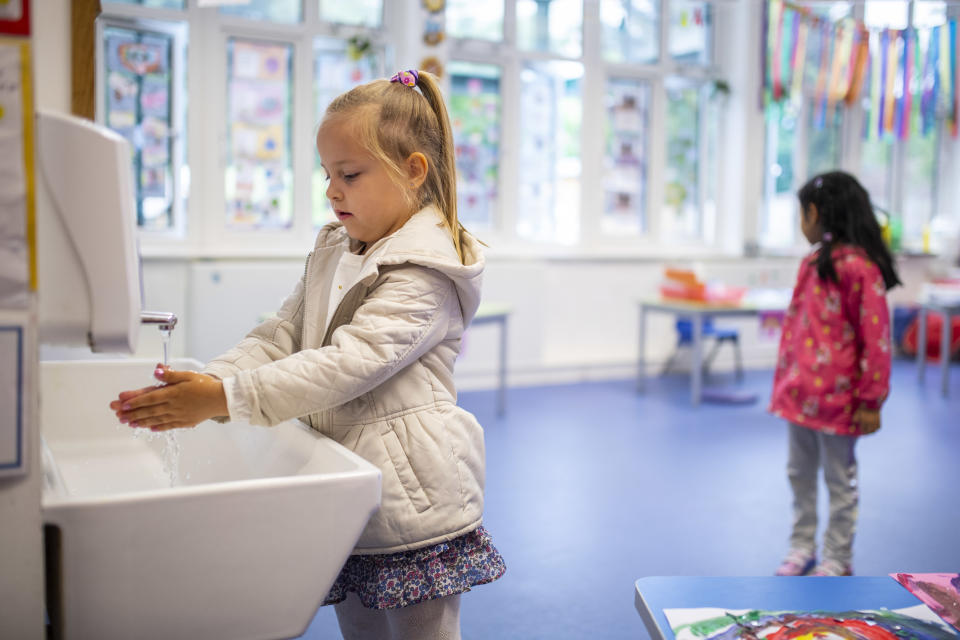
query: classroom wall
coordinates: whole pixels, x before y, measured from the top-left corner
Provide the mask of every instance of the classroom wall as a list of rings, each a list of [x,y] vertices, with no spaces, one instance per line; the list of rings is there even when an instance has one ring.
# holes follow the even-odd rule
[[[705,277],[733,285],[767,288],[793,287],[799,257],[768,257],[756,258],[710,257],[697,260],[587,259],[502,256],[491,255],[485,274],[483,300],[511,305],[508,354],[510,384],[529,385],[634,376],[638,350],[638,298],[656,295],[665,265],[670,264],[693,266]],[[180,321],[172,340],[173,355],[209,359],[235,343],[265,314],[274,311],[303,274],[303,260],[206,260],[148,259],[143,263],[146,308],[177,313]],[[481,325],[468,332],[455,374],[462,389],[491,388],[495,383],[498,348],[496,325]],[[749,368],[773,367],[778,338],[761,335],[755,319],[724,320],[725,325],[739,327],[745,364]],[[654,371],[673,352],[676,336],[672,318],[656,314],[649,323],[646,355]],[[892,292],[890,302],[904,304],[914,299],[927,272],[938,267],[933,258],[902,258],[900,272],[907,285]],[[154,359],[160,355],[159,333],[145,327],[136,356]],[[716,361],[717,371],[733,368],[732,352],[724,347]],[[682,357],[677,367],[687,364]]]

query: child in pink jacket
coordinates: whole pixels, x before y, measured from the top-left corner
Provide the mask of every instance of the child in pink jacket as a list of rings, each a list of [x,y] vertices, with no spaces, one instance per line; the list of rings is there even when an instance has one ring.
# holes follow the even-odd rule
[[[817,175],[799,190],[802,232],[815,247],[803,261],[783,327],[770,411],[790,422],[788,474],[793,493],[794,519],[789,551],[776,575],[851,575],[852,549],[858,505],[857,465],[854,450],[857,438],[880,429],[880,408],[888,395],[891,360],[891,346],[886,291],[899,283],[892,257],[884,243],[867,193],[854,177],[841,171]],[[830,499],[830,512],[820,564],[816,563],[817,495],[818,472],[822,464]]]

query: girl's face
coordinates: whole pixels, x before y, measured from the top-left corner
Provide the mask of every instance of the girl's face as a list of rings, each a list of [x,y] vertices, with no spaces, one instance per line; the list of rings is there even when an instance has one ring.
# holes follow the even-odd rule
[[[822,234],[819,223],[819,214],[815,204],[811,203],[801,211],[801,230],[808,241],[812,244],[820,241]]]
[[[415,192],[426,176],[425,157],[421,168],[419,159],[424,157],[418,153],[412,154],[405,167],[408,173],[406,185],[401,186],[391,177],[383,163],[369,154],[358,142],[348,118],[335,118],[321,126],[317,138],[317,147],[328,181],[326,194],[336,215],[351,238],[370,245],[398,230],[412,215]]]

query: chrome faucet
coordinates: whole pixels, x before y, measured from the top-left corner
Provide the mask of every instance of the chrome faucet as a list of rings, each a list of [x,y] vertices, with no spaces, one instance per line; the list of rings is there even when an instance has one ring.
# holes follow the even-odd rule
[[[156,325],[162,331],[171,332],[175,327],[178,320],[176,315],[170,312],[141,311],[141,323],[144,324]]]

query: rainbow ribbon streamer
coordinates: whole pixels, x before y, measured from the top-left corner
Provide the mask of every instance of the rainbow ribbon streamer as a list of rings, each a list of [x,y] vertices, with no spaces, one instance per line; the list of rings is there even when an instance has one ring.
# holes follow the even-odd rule
[[[896,77],[898,69],[896,62],[899,43],[899,32],[890,30],[884,32],[888,34],[886,65],[886,77],[883,131],[889,133],[894,133],[894,126],[896,110],[896,98],[895,91]]]
[[[806,21],[798,14],[795,24],[797,28],[793,57],[791,97],[796,104],[802,102],[803,85],[805,69],[807,42],[809,27]]]
[[[957,62],[958,51],[957,46],[957,20],[949,20],[950,42],[950,51],[954,54],[950,56],[951,74],[951,94],[950,127],[952,137],[957,138],[958,134],[958,120],[960,120],[960,105],[958,105],[958,87]]]
[[[794,11],[790,10],[784,12],[784,34],[786,41],[782,47],[781,55],[781,73],[783,89],[787,96],[790,96],[789,90],[793,84],[793,59],[796,53],[797,37],[800,20],[800,15]]]
[[[781,55],[783,20],[784,9],[783,4],[780,0],[774,0],[771,5],[771,24],[773,27],[771,30],[771,36],[773,41],[772,52],[769,62],[769,66],[772,75],[771,80],[772,92],[774,101],[779,100],[782,94],[782,83],[780,75],[781,67],[780,63]]]
[[[921,112],[924,135],[928,135],[935,125],[936,109],[938,96],[939,78],[939,45],[941,29],[938,25],[931,30],[928,46],[926,63],[924,71],[924,91],[921,101]]]
[[[909,130],[910,114],[912,103],[912,94],[910,81],[913,65],[912,43],[913,39],[911,32],[905,29],[900,33],[904,43],[902,58],[902,94],[898,101],[897,108],[897,134],[899,139],[906,141],[909,137]]]
[[[883,63],[882,49],[878,49],[880,55],[878,60],[877,56],[872,56],[870,66],[870,80],[871,84],[869,125],[867,131],[867,139],[874,133],[880,136],[879,125],[882,109],[882,103],[880,94],[881,88],[881,78],[883,74],[882,61]],[[875,34],[870,36],[871,40],[876,44],[880,37]]]
[[[845,98],[845,103],[849,106],[853,105],[859,97],[863,87],[870,58],[869,49],[869,34],[861,27],[856,30],[856,38],[853,50],[853,59],[851,63],[851,75],[848,92]]]
[[[830,59],[829,55],[831,42],[829,26],[825,22],[820,29],[819,73],[818,74],[815,95],[816,113],[815,122],[817,129],[822,129],[825,123],[825,114],[827,94],[827,71]]]

